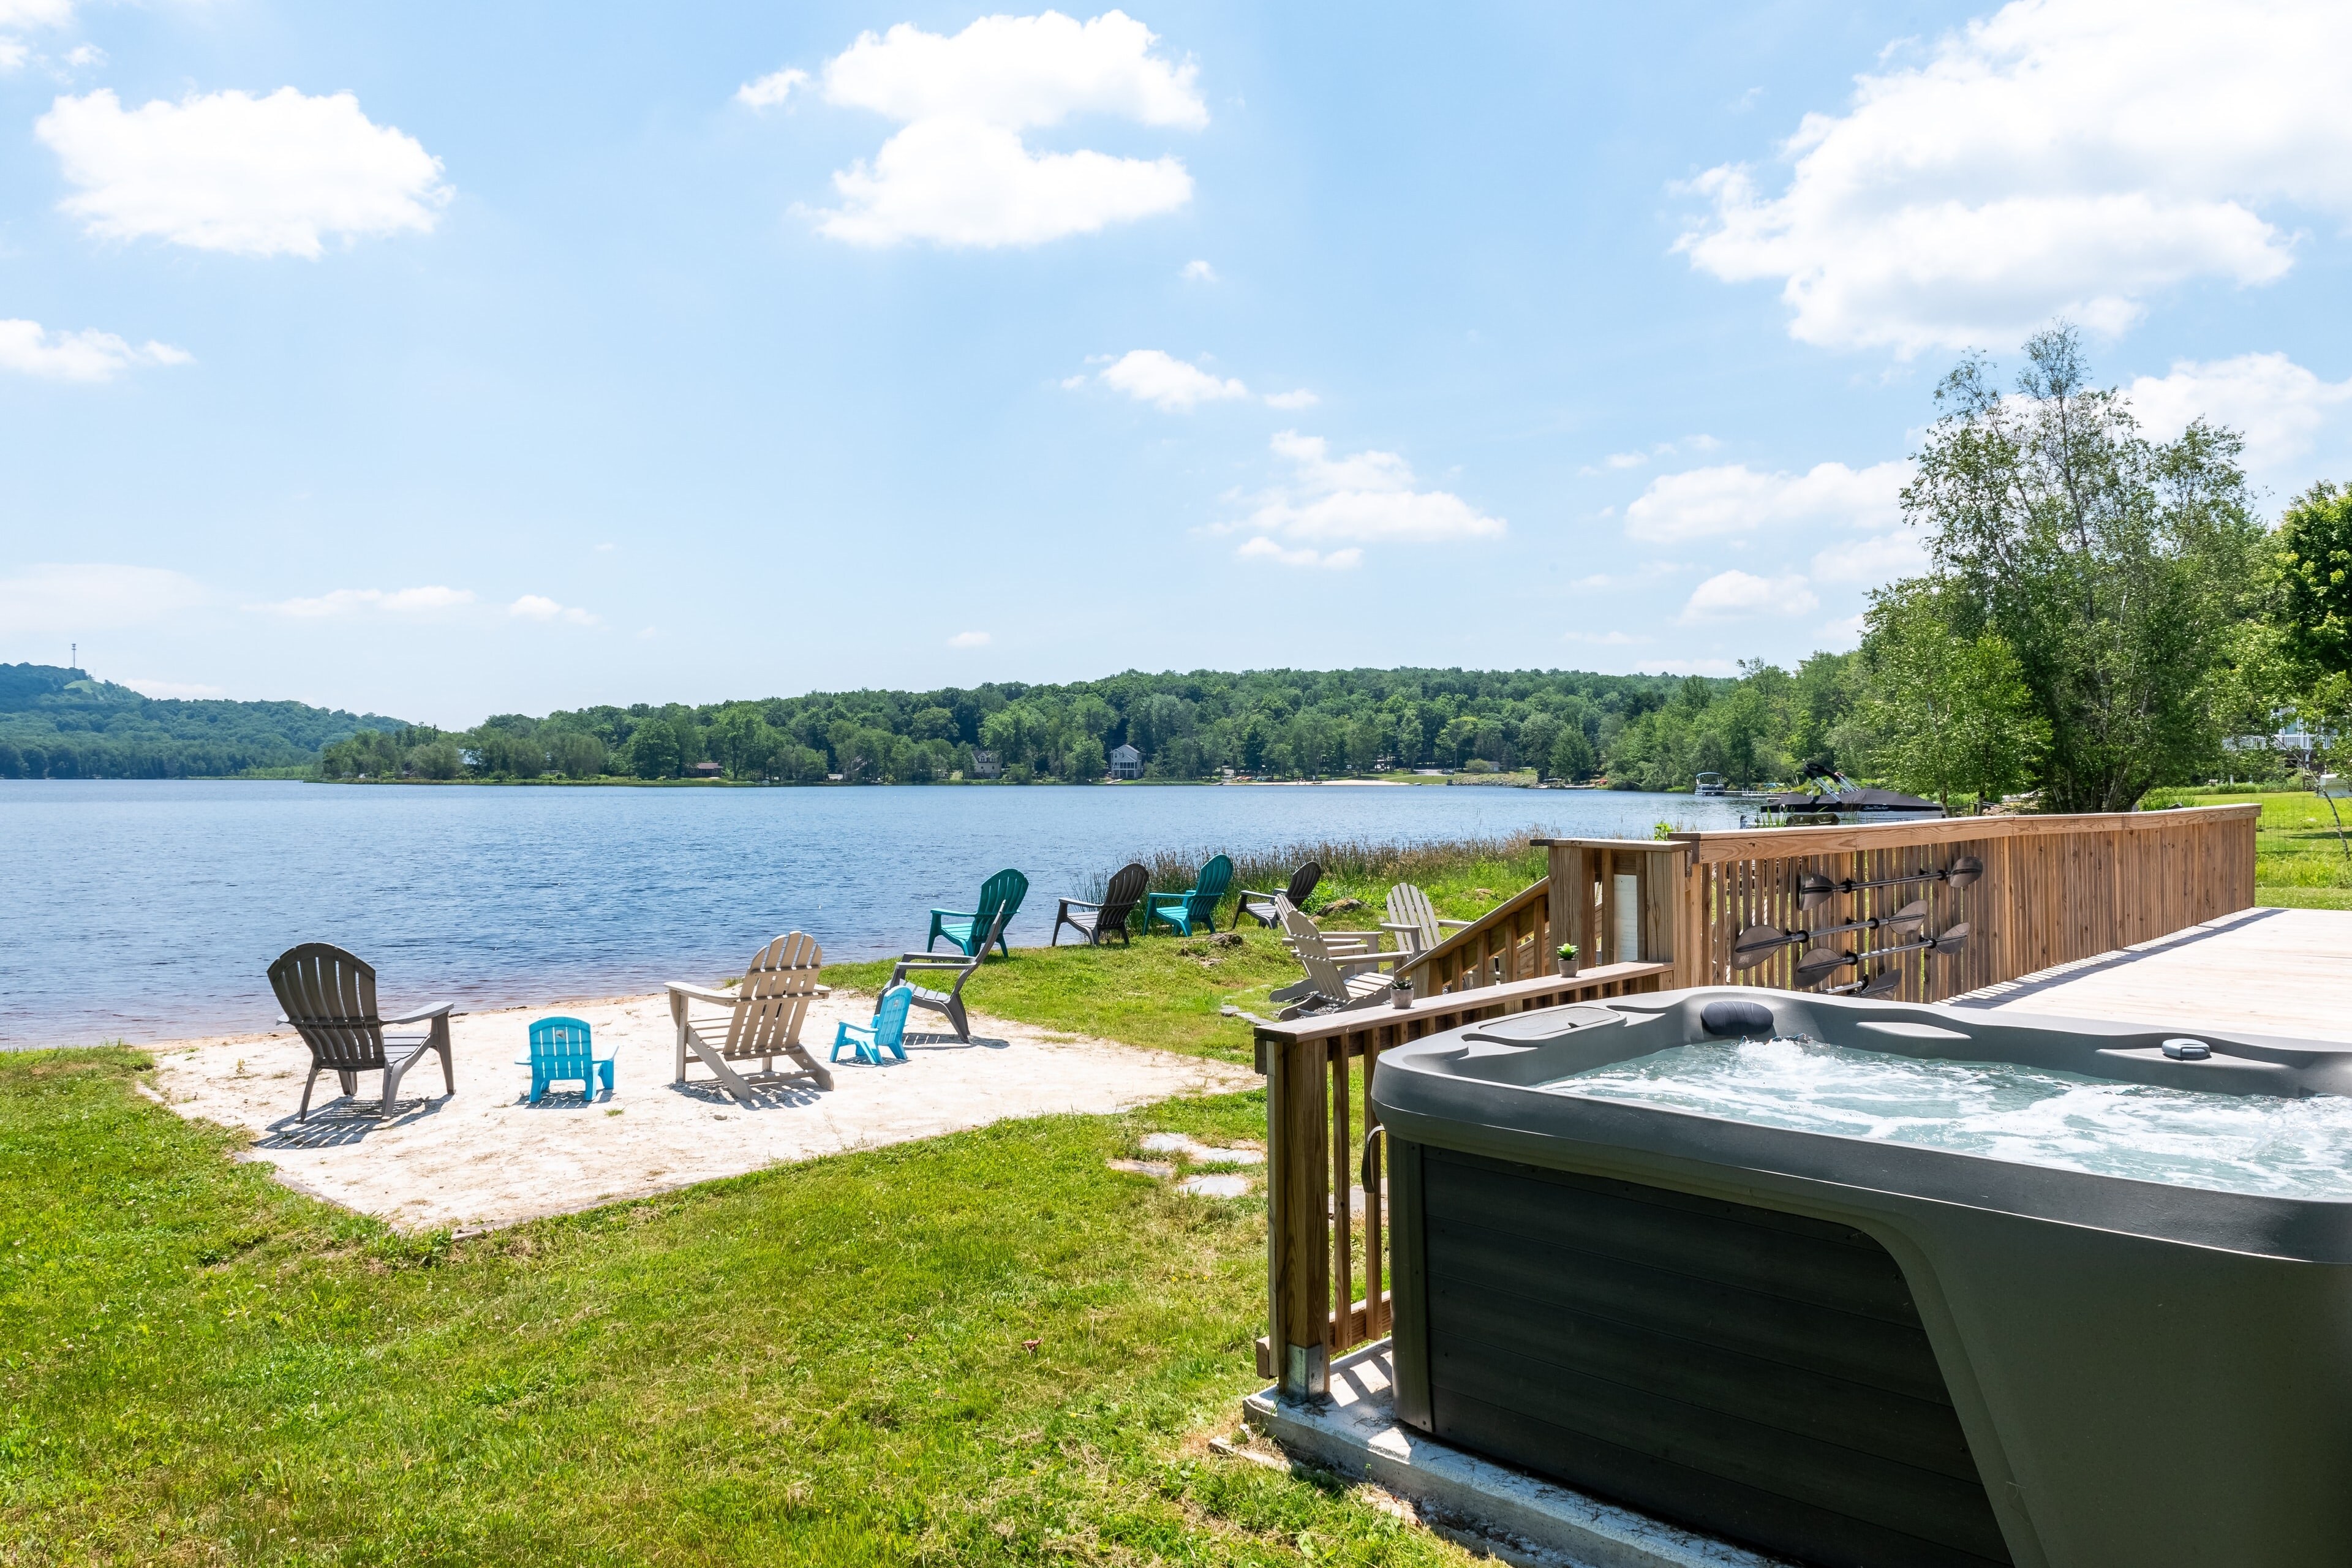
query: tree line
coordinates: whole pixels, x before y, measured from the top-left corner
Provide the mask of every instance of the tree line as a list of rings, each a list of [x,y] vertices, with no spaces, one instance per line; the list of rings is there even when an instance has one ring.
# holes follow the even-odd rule
[[[329,778],[682,778],[707,762],[731,779],[781,782],[928,783],[992,773],[1008,783],[1100,780],[1117,747],[1135,746],[1147,778],[1192,781],[1232,770],[1255,776],[1317,777],[1432,766],[1487,772],[1528,769],[1569,780],[1591,780],[1624,726],[1673,700],[1686,683],[1671,677],[1402,668],[1383,670],[1129,673],[1061,686],[1002,683],[921,691],[867,690],[694,705],[602,706],[538,717],[500,714],[463,733],[413,727],[355,735],[324,749],[319,771]]]
[[[0,664],[0,778],[152,778],[230,776],[257,772],[305,770],[314,766],[324,745],[363,730],[397,729],[402,721],[379,715],[362,715],[289,701],[153,699],[114,682],[94,679],[82,669],[26,663]]]

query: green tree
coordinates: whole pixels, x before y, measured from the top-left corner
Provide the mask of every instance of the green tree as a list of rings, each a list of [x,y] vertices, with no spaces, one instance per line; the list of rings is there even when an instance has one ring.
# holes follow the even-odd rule
[[[602,775],[607,764],[607,750],[603,741],[595,734],[575,731],[562,731],[550,737],[548,749],[550,765],[569,778],[584,779]]]
[[[627,748],[627,762],[630,772],[638,778],[649,780],[679,776],[684,762],[674,728],[667,722],[656,720],[643,724],[631,735]]]
[[[1878,764],[1903,790],[1934,797],[1948,809],[1954,793],[1972,793],[1981,802],[1990,802],[2022,784],[2048,745],[2048,727],[2037,710],[2019,660],[2000,634],[1987,628],[1970,638],[1953,631],[1951,589],[1930,579],[1913,579],[1874,594],[1861,654],[1870,677],[1869,715],[1881,739]]]
[[[2285,652],[2317,674],[2352,674],[2352,489],[2324,482],[2313,486],[2283,513],[2276,537],[2277,599],[2275,612]]]
[[[2147,440],[2117,392],[2092,388],[2076,331],[2063,325],[2032,338],[2014,394],[2000,392],[1980,356],[1965,358],[1937,389],[1938,414],[1902,500],[1907,520],[1927,531],[1931,557],[1955,587],[1962,608],[1954,630],[1971,640],[1981,628],[1998,632],[2012,650],[2051,738],[2039,772],[2048,805],[2062,811],[2129,809],[2150,785],[2189,777],[2219,750],[2220,730],[2211,689],[2227,664],[2233,624],[2252,606],[2261,527],[2249,512],[2237,436],[2199,421],[2169,444]]]

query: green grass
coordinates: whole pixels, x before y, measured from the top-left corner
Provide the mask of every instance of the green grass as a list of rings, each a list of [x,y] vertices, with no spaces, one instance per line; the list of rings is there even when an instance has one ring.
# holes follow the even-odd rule
[[[1239,947],[1204,937],[1134,936],[1129,946],[1015,947],[1013,960],[993,959],[966,985],[965,997],[975,1009],[1037,1026],[1233,1061],[1247,1061],[1252,1047],[1248,1025],[1219,1015],[1226,1004],[1265,1014],[1269,990],[1299,979],[1303,973],[1274,931],[1244,921]],[[1330,868],[1309,903],[1319,912],[1346,899],[1362,907],[1318,916],[1333,929],[1370,929],[1380,922],[1387,889],[1398,881],[1415,880],[1446,919],[1474,919],[1547,873],[1545,852],[1518,838],[1421,847],[1350,844],[1300,845],[1255,861],[1236,885],[1279,888],[1297,861],[1318,858]],[[880,962],[827,965],[827,983],[872,992],[886,983],[892,965]],[[1197,859],[1181,852],[1158,855],[1160,879],[1185,888]],[[1033,931],[1052,921],[1055,905],[1034,895],[1019,919]],[[1231,925],[1236,904],[1229,898],[1221,908],[1220,923]]]
[[[2256,902],[2266,907],[2352,909],[2352,858],[2339,841],[2327,801],[2307,792],[2228,793],[2204,789],[2153,792],[2142,804],[2147,810],[2179,803],[2197,805],[2260,803],[2263,812],[2256,829]],[[2335,809],[2342,814],[2347,838],[2352,838],[2352,802],[2338,802]]]
[[[1171,1104],[1126,1117],[1044,1119],[780,1169],[457,1242],[412,1237],[276,1186],[258,1165],[231,1163],[232,1135],[181,1120],[132,1091],[146,1058],[121,1049],[0,1058],[0,1563],[1465,1563],[1465,1554],[1349,1493],[1205,1452],[1206,1435],[1233,1428],[1265,1309],[1261,1206],[1198,1199],[1103,1167],[1154,1128],[1227,1139],[1263,1133],[1257,1095]]]

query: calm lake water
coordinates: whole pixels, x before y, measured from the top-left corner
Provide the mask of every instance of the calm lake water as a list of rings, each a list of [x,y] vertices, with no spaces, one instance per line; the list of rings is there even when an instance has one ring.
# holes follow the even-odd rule
[[[1673,795],[1458,787],[883,787],[847,789],[439,788],[155,781],[0,781],[0,879],[8,914],[0,943],[0,1047],[155,1040],[270,1026],[277,1013],[264,971],[275,955],[302,941],[331,941],[374,963],[388,1007],[449,1000],[478,1008],[648,990],[669,977],[708,981],[732,972],[774,933],[802,928],[841,960],[920,947],[932,906],[969,909],[984,877],[1010,864],[1028,873],[1033,889],[1011,931],[1015,946],[1046,942],[1056,898],[1156,847],[1243,851],[1333,837],[1429,840],[1521,831],[1645,837],[1660,818],[1695,828],[1736,825],[1738,804]]]

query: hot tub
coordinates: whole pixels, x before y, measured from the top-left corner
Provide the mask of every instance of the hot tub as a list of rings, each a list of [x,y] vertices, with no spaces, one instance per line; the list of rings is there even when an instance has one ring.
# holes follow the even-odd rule
[[[2352,1563],[2352,1047],[1740,989],[1671,992],[1524,1014],[1434,1036],[1383,1053],[1370,1091],[1390,1143],[1395,1394],[1399,1418],[1438,1437],[1695,1530],[1822,1568],[2010,1564],[2065,1568]]]

